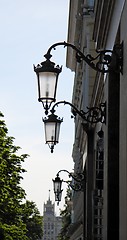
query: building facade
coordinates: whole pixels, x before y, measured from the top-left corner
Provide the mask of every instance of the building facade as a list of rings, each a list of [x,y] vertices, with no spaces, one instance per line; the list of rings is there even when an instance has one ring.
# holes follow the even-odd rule
[[[61,217],[55,215],[55,206],[50,199],[50,196],[47,202],[48,203],[44,203],[43,218],[43,240],[57,240],[58,238],[58,236],[62,227],[62,222]]]
[[[94,57],[97,55],[99,50],[112,50],[119,55],[117,59],[112,53],[114,57],[111,63],[111,70],[107,73],[103,73],[97,70],[93,70],[85,61],[77,62],[74,49],[67,48],[67,57],[66,66],[75,72],[74,86],[73,90],[72,103],[79,109],[87,111],[87,107],[93,107],[102,105],[106,107],[106,121],[94,124],[83,121],[77,114],[75,118],[75,138],[72,155],[75,167],[75,173],[83,172],[85,177],[84,184],[84,192],[74,192],[73,197],[73,203],[74,221],[73,226],[76,226],[68,237],[72,240],[86,239],[91,240],[108,240],[112,239],[123,240],[127,240],[127,113],[126,109],[127,103],[127,66],[127,31],[126,27],[127,13],[127,0],[70,0],[69,18],[68,27],[68,37],[67,41],[73,44],[86,55],[90,54]]]

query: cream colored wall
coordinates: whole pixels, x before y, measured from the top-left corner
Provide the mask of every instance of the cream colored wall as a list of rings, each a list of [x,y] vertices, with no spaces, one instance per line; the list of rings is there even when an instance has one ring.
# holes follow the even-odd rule
[[[123,65],[124,63],[123,70],[123,76],[121,76],[120,85],[120,169],[120,218],[120,240],[126,240],[127,238],[127,0],[125,3],[121,21],[121,41],[123,41],[124,45],[124,58]]]

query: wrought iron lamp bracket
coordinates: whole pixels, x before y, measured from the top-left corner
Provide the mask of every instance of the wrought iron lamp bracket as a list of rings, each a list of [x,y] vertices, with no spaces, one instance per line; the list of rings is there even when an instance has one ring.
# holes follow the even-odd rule
[[[97,55],[95,57],[91,56],[91,54],[84,55],[84,53],[79,50],[76,46],[70,43],[68,43],[64,41],[65,42],[59,42],[52,45],[44,56],[48,61],[52,56],[51,53],[52,48],[53,49],[55,50],[57,46],[63,45],[65,47],[70,47],[76,51],[76,58],[78,62],[81,62],[83,60],[93,69],[100,72],[105,73],[107,73],[111,71],[122,73],[123,61],[123,43],[119,44],[116,44],[113,50],[96,50]]]
[[[83,191],[84,175],[83,173],[79,173],[75,174],[68,172],[70,171],[65,170],[61,170],[57,173],[57,177],[59,177],[59,173],[62,172],[67,172],[70,179],[71,176],[73,180],[74,178],[75,183],[73,185],[72,181],[66,181],[62,180],[62,182],[64,182],[68,184],[74,191]]]
[[[84,120],[89,123],[96,123],[100,122],[102,123],[106,123],[106,102],[104,103],[99,103],[101,104],[97,107],[87,107],[88,111],[84,112],[82,109],[81,111],[77,109],[74,105],[69,102],[65,101],[60,101],[56,103],[55,103],[51,110],[51,113],[54,113],[55,111],[55,107],[59,105],[59,104],[63,104],[65,105],[67,104],[71,106],[73,110],[73,114],[75,115],[77,114]]]

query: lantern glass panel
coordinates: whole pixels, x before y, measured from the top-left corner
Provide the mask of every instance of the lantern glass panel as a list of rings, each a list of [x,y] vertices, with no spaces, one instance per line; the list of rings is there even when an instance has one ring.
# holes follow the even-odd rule
[[[61,192],[62,185],[62,181],[58,175],[58,173],[56,177],[54,181],[53,179],[54,193],[58,193],[57,194]]]
[[[54,181],[54,193],[58,193],[57,194],[61,192],[62,183],[61,179],[60,181],[56,182],[58,181]]]
[[[58,74],[53,72],[39,72],[38,75],[38,81],[39,97],[39,101],[43,101],[43,103],[47,102],[48,101],[49,103],[53,101],[55,101],[56,94],[56,90],[57,84]]]
[[[61,122],[46,122],[45,125],[45,135],[46,143],[50,144],[54,143],[55,144],[59,142],[59,138],[60,126]]]
[[[55,201],[59,201],[57,202],[61,201],[62,194],[62,190],[61,192],[55,193]]]

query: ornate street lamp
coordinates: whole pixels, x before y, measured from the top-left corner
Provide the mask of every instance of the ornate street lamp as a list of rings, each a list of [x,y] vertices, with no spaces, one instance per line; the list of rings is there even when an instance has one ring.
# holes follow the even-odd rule
[[[59,136],[61,121],[62,123],[63,119],[58,118],[58,116],[52,113],[52,114],[48,116],[49,117],[43,119],[44,124],[45,128],[45,134],[46,144],[48,144],[50,149],[51,149],[51,153],[53,153],[54,145],[56,145],[59,141]]]
[[[45,110],[47,114],[52,102],[55,102],[56,98],[56,94],[58,78],[59,74],[62,70],[63,69],[59,65],[55,65],[55,63],[50,61],[51,56],[52,57],[51,53],[52,49],[56,49],[56,47],[62,45],[65,47],[70,47],[74,50],[76,51],[76,56],[77,62],[85,61],[91,68],[95,70],[103,73],[107,73],[111,71],[120,72],[122,73],[123,59],[123,44],[116,45],[113,50],[104,50],[96,51],[98,56],[94,57],[89,54],[85,56],[75,45],[65,42],[59,42],[52,45],[44,56],[46,59],[46,61],[42,62],[36,66],[34,64],[34,71],[36,72],[38,81],[38,90],[39,96],[38,100],[42,103]]]
[[[57,201],[58,205],[61,200],[62,194],[63,189],[62,191],[62,182],[64,182],[68,184],[74,191],[83,191],[84,181],[84,175],[83,173],[79,173],[75,174],[68,172],[70,171],[64,170],[60,170],[57,174],[55,180],[51,180],[53,181],[53,185],[55,197],[55,201]],[[65,181],[60,179],[59,174],[61,172],[67,172],[70,179],[70,176],[74,181],[74,182],[73,184],[71,179],[71,181]]]
[[[63,189],[62,191],[62,181],[59,176],[58,173],[56,177],[54,181],[53,179],[54,190],[55,198],[55,200],[59,206],[59,204],[60,200],[61,202],[62,193]]]
[[[62,71],[62,67],[56,66],[55,67],[55,63],[50,61],[47,56],[46,61],[45,61],[37,65],[36,68],[34,65],[34,71],[35,71],[37,75],[38,85],[38,94],[39,96],[38,101],[41,102],[42,102],[46,115],[48,112],[49,107],[50,109],[51,103],[56,101],[56,93],[58,78],[59,73]]]
[[[52,49],[56,49],[56,47],[62,45],[65,47],[70,47],[76,51],[76,58],[78,62],[84,61],[93,69],[102,73],[115,72],[122,73],[123,61],[123,44],[115,45],[114,50],[104,50],[96,51],[98,56],[94,57],[89,54],[85,56],[75,45],[69,43],[63,42],[59,42],[52,45],[44,56],[47,60],[43,62],[34,67],[34,71],[36,72],[38,81],[38,88],[39,96],[38,100],[42,103],[45,110],[45,114],[48,114],[48,110],[50,109],[52,102],[56,101],[56,94],[58,78],[59,74],[62,70],[62,69],[59,65],[55,66],[55,63],[50,61],[51,56],[52,58],[51,51]],[[62,103],[70,105],[73,109],[75,114],[78,114],[82,119],[91,124],[100,122],[102,123],[106,123],[106,103],[100,103],[99,106],[89,108],[88,106],[88,111],[85,112],[76,108],[75,106],[68,102],[64,101],[59,102],[55,103],[51,111],[52,115],[49,115],[47,119],[43,119],[45,126],[46,142],[49,146],[52,153],[55,144],[58,143],[58,139],[60,124],[63,121],[56,116],[58,115],[54,115],[55,109],[54,111],[54,107]]]
[[[83,110],[79,111],[74,105],[69,102],[65,101],[61,101],[54,104],[54,105],[51,110],[51,113],[53,114],[46,116],[48,117],[43,119],[43,120],[45,127],[45,134],[46,144],[48,144],[51,150],[51,153],[53,153],[54,147],[59,141],[60,126],[63,119],[61,119],[56,115],[54,114],[55,110],[55,107],[59,105],[59,104],[70,105],[74,111],[74,115],[78,114],[84,121],[91,123],[98,123],[96,122],[106,123],[106,105],[105,103],[101,103],[100,106],[91,108],[88,108],[88,111],[84,112]]]

